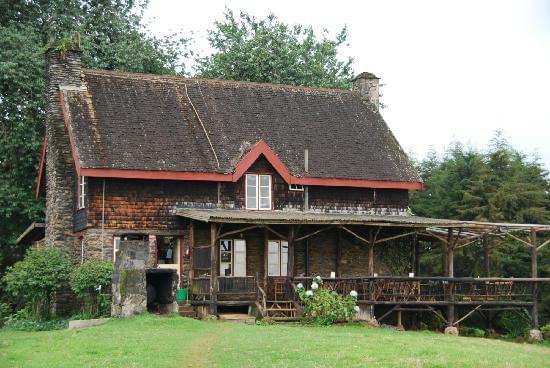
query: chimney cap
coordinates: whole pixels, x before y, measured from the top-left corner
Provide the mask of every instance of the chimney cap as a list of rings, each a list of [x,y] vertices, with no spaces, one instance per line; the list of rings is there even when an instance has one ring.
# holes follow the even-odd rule
[[[379,79],[377,80],[381,79],[379,78],[375,75],[373,73],[367,72],[362,72],[352,79],[352,83],[353,82],[359,79]]]

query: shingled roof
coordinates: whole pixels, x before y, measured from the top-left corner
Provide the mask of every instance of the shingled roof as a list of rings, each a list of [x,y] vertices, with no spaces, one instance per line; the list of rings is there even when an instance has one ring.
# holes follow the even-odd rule
[[[357,93],[352,91],[242,82],[187,78],[83,69],[83,88],[62,88],[62,102],[78,165],[82,168],[231,174],[254,145],[263,140],[293,177],[332,178],[419,183],[421,180],[409,159],[378,112],[372,111]],[[304,170],[304,149],[309,151],[309,171]]]

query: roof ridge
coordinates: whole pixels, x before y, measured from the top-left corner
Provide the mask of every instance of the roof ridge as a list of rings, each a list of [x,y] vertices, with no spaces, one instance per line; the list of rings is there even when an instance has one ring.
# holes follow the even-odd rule
[[[336,94],[358,94],[355,91],[342,89],[322,87],[301,86],[286,84],[266,83],[247,81],[239,81],[231,80],[202,78],[196,77],[188,77],[163,74],[143,73],[120,71],[115,71],[102,69],[86,68],[82,68],[82,70],[85,74],[102,75],[107,75],[115,77],[128,79],[157,80],[163,80],[201,82],[211,84],[220,84],[237,86],[242,85],[247,85],[252,87],[267,88],[276,88],[284,90],[298,90],[314,92],[324,92]]]

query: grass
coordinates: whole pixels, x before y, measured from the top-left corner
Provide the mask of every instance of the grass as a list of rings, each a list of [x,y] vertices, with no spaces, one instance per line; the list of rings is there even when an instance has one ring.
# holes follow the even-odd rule
[[[150,315],[143,315],[132,319],[112,320],[101,326],[87,329],[40,332],[25,332],[0,330],[0,367],[225,367],[371,367],[544,367],[550,360],[550,345],[521,344],[496,340],[447,336],[430,332],[399,332],[394,330],[369,328],[363,325],[344,325],[328,327],[313,327],[294,325],[257,326],[231,322],[199,321],[177,317],[158,317]]]

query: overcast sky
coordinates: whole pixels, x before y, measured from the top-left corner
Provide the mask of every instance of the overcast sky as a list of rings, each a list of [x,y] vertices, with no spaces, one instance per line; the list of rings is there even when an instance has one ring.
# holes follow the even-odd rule
[[[279,0],[269,1],[235,0],[205,1],[151,0],[146,16],[154,34],[163,35],[175,30],[193,31],[196,50],[203,54],[209,50],[204,37],[215,19],[220,19],[226,6],[238,13],[241,9],[260,18],[274,12],[283,22],[310,25],[316,30],[327,29],[334,35],[346,24],[349,31],[349,45],[342,52],[342,57],[353,56],[355,72],[369,71],[381,78],[383,101],[389,107],[382,111],[385,119],[404,148],[418,158],[423,158],[432,146],[440,152],[455,139],[482,149],[497,129],[502,129],[513,146],[529,154],[537,154],[546,167],[550,167],[550,0],[484,1],[296,1]]]

